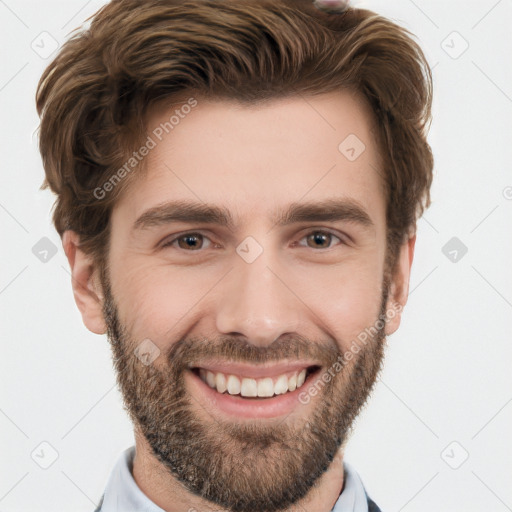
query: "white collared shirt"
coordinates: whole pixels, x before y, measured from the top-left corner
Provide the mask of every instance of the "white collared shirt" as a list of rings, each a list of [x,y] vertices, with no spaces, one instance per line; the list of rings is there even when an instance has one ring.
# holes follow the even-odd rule
[[[102,505],[94,512],[166,512],[152,502],[141,490],[136,483],[132,475],[135,446],[131,446],[122,453],[110,475],[103,497]],[[343,490],[331,512],[368,512],[367,496],[361,480],[358,474],[351,466],[344,462],[344,473],[345,481]]]

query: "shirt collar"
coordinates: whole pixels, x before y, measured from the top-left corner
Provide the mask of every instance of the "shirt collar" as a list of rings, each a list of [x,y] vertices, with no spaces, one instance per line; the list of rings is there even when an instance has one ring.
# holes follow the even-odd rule
[[[136,483],[132,475],[135,446],[131,446],[122,453],[111,473],[104,493],[101,505],[97,512],[166,512],[152,502],[141,490]],[[333,508],[331,512],[368,512],[367,496],[361,480],[356,471],[344,461],[344,476],[345,480],[343,490]]]
[[[122,453],[110,475],[105,491],[102,504],[100,508],[100,512],[166,512],[152,502],[142,491],[138,486],[135,481],[132,474],[133,468],[133,461],[135,454],[135,446],[131,446]]]
[[[362,482],[358,474],[353,467],[344,461],[344,484],[343,489],[339,497],[332,510],[332,512],[368,512],[368,504],[366,492]]]

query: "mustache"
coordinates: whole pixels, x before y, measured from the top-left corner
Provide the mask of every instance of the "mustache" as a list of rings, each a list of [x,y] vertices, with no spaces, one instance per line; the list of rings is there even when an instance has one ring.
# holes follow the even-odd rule
[[[169,366],[178,364],[183,367],[191,367],[205,360],[213,359],[230,361],[238,363],[254,364],[277,363],[284,360],[311,360],[326,366],[331,364],[342,354],[336,342],[332,339],[324,340],[319,342],[313,341],[299,335],[281,336],[269,346],[257,346],[253,344],[243,336],[221,336],[213,339],[194,337],[180,339],[170,347],[166,355]]]

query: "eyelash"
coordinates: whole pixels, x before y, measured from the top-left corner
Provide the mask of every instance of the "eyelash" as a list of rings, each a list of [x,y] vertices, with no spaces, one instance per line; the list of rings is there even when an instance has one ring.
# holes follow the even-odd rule
[[[202,233],[194,231],[186,232],[178,235],[164,243],[161,247],[166,248],[170,247],[179,240],[187,236],[194,235],[198,235],[202,237],[211,241],[207,236]],[[325,234],[329,235],[333,238],[337,238],[340,242],[340,245],[346,245],[346,242],[339,236],[327,230],[321,229],[315,229],[305,234],[300,240],[302,240],[313,234]],[[188,250],[179,248],[177,249],[186,252],[201,252],[203,248],[195,250],[194,249]],[[326,251],[333,248],[332,246],[325,248],[319,248],[315,251]],[[308,248],[304,245],[303,245],[299,246]]]

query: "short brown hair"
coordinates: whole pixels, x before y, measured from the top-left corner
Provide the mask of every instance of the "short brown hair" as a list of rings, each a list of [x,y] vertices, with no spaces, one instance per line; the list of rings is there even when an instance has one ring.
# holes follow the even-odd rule
[[[432,74],[422,50],[406,29],[368,10],[350,8],[343,13],[329,14],[316,8],[310,0],[113,0],[94,15],[88,29],[77,32],[63,47],[41,77],[36,95],[37,109],[40,116],[40,149],[46,176],[42,189],[49,187],[57,196],[53,216],[55,227],[61,236],[67,228],[80,234],[81,248],[102,263],[108,250],[110,214],[113,206],[136,174],[132,173],[101,199],[92,192],[106,182],[146,137],[144,120],[150,105],[191,92],[212,99],[229,99],[251,104],[286,96],[324,93],[340,90],[356,91],[366,99],[375,114],[376,137],[382,160],[382,171],[387,192],[386,205],[388,263],[394,264],[397,250],[430,202],[433,156],[425,137],[431,120]]]

